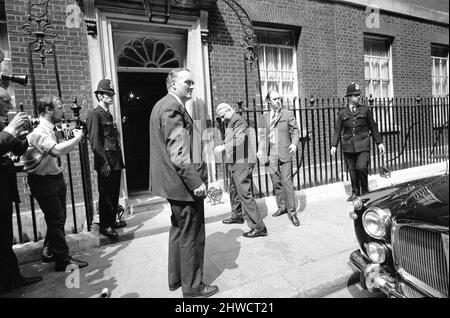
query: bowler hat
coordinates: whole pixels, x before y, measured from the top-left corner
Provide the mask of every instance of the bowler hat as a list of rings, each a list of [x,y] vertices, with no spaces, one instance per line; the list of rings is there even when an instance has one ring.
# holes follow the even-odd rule
[[[346,97],[353,95],[360,95],[361,93],[360,88],[358,84],[354,82],[351,82],[350,85],[347,86]]]
[[[107,79],[103,79],[99,81],[97,89],[94,93],[96,94],[98,93],[102,93],[115,94],[112,84],[111,80]]]

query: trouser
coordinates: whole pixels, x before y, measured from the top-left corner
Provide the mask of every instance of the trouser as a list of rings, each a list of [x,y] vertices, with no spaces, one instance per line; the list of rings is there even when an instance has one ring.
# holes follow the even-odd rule
[[[251,182],[253,167],[249,167],[247,168],[230,171],[230,176],[229,189],[231,208],[232,209],[231,213],[232,218],[243,218],[243,211],[247,216],[247,224],[251,229],[262,230],[265,226],[251,190]]]
[[[293,184],[292,177],[291,161],[282,162],[277,158],[269,158],[269,171],[272,182],[275,192],[278,207],[279,211],[287,211],[291,215],[296,215],[295,200],[295,196]]]
[[[40,175],[28,174],[28,183],[32,194],[37,201],[40,207],[43,212],[47,227],[46,241],[48,242],[49,252],[54,255],[56,263],[62,263],[67,261],[70,259],[68,247],[65,236],[66,206],[66,194],[67,188],[62,174],[41,176]]]
[[[168,200],[171,206],[172,215],[171,216],[171,227],[169,233],[169,248],[168,275],[169,285],[180,283],[181,281],[183,293],[187,293],[199,290],[202,286],[205,243],[205,232],[204,205],[203,198],[192,202]]]
[[[109,176],[107,177],[102,176],[100,172],[97,170],[98,178],[99,204],[99,213],[100,227],[105,228],[113,226],[116,220],[116,216],[118,209],[118,204],[120,189],[121,174],[121,170],[111,170]]]
[[[12,213],[12,202],[8,200],[4,200],[3,197],[0,201],[0,292],[4,286],[8,286],[15,276],[16,277],[20,275],[20,271],[17,259],[12,247],[13,243]]]
[[[352,153],[344,153],[345,162],[350,175],[352,189],[352,193],[356,195],[363,195],[369,193],[368,186],[368,167],[370,160],[370,151],[362,151],[364,152]]]

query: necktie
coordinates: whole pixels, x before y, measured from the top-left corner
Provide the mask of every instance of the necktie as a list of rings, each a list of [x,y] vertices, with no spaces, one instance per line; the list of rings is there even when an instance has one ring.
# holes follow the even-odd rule
[[[56,125],[53,129],[54,134],[55,138],[55,140],[58,144],[61,139],[62,139],[61,132],[57,130]],[[57,163],[58,167],[61,167],[62,163],[61,164],[61,159],[58,155],[57,159]]]
[[[272,114],[270,125],[269,142],[272,146],[273,149],[273,145],[277,144],[276,143],[275,129],[274,131],[277,116],[277,112],[275,109]]]
[[[276,120],[277,115],[277,111],[273,111],[272,118],[271,116],[270,129],[272,130],[274,128]]]

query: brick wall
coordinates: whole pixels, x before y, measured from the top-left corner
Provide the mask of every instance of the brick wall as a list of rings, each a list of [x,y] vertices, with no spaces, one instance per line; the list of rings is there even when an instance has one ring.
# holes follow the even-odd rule
[[[357,7],[341,3],[317,1],[298,0],[260,1],[251,0],[239,1],[255,24],[273,25],[277,28],[301,28],[297,51],[298,92],[301,98],[313,96],[322,98],[335,97],[342,97],[349,82],[356,81],[364,85],[364,33],[370,33],[390,37],[392,41],[393,73],[394,96],[400,97],[415,96],[431,96],[431,70],[430,47],[431,43],[448,44],[448,27],[430,22],[384,12],[380,16],[380,27],[376,29],[366,27],[367,14],[364,7]],[[213,84],[213,98],[215,105],[222,101],[233,102],[246,99],[243,78],[244,65],[242,55],[245,51],[240,45],[243,33],[236,15],[224,2],[218,1],[217,6],[210,11],[209,23],[211,38],[211,77]],[[250,104],[255,92],[255,82],[250,82]],[[249,80],[255,80],[254,73],[249,73]]]

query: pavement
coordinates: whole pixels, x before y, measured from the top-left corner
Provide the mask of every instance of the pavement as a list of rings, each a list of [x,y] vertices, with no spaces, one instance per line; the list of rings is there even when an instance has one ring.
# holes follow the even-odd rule
[[[204,283],[219,285],[220,292],[212,297],[225,298],[303,298],[340,297],[339,290],[355,283],[358,279],[348,261],[349,254],[358,247],[349,213],[353,206],[346,201],[349,184],[341,182],[334,184],[297,191],[296,195],[300,227],[293,227],[286,214],[276,218],[270,215],[276,210],[275,197],[259,198],[257,202],[268,230],[268,236],[249,239],[241,235],[249,229],[246,224],[225,225],[220,222],[229,212],[229,199],[225,193],[222,199],[223,203],[214,205],[210,202],[205,203],[206,237],[204,272]],[[11,291],[0,296],[8,298],[81,298],[98,297],[106,287],[110,298],[182,298],[181,288],[173,292],[168,291],[167,274],[168,252],[168,233],[170,218],[169,205],[164,201],[158,201],[149,210],[136,213],[127,218],[128,227],[121,229],[121,239],[114,243],[99,235],[96,228],[92,233],[82,233],[84,241],[88,235],[97,239],[97,245],[75,253],[74,257],[90,262],[88,267],[70,273],[53,271],[53,265],[35,261],[21,266],[22,275],[42,275],[44,280],[36,284]],[[438,173],[446,169],[445,162],[426,166],[393,172],[391,180],[397,183],[422,176]],[[389,185],[389,180],[375,176],[369,178],[371,190]]]

